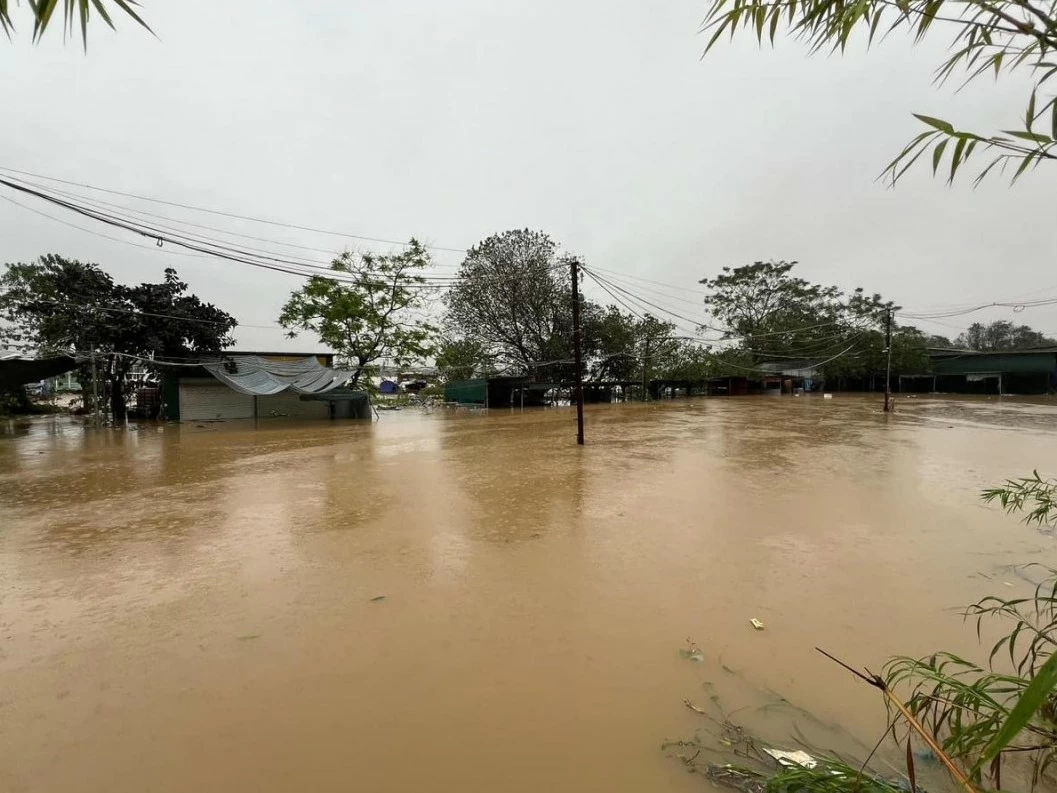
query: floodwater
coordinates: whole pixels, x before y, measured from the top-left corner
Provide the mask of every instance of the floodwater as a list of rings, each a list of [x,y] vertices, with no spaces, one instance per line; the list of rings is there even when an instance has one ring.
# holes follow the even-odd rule
[[[894,417],[880,414],[876,398],[736,398],[588,407],[586,448],[576,448],[572,410],[393,412],[374,424],[266,422],[87,430],[71,419],[0,423],[0,791],[155,791],[585,791],[700,790],[704,783],[660,750],[662,740],[691,734],[700,718],[682,704],[707,700],[706,684],[759,729],[788,730],[779,702],[821,724],[839,723],[851,741],[872,745],[885,721],[877,694],[813,651],[818,645],[854,664],[877,668],[891,654],[923,654],[939,647],[986,658],[954,608],[994,591],[1020,591],[1029,585],[1004,566],[1031,561],[1056,562],[1056,541],[979,502],[977,491],[1008,476],[1057,470],[1057,407],[1050,403],[900,399]],[[679,654],[691,636],[707,659],[696,665]]]

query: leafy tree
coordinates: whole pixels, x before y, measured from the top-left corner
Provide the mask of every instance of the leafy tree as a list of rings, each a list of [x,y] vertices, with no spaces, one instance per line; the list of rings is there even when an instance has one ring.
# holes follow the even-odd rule
[[[486,351],[479,342],[467,339],[455,339],[447,338],[442,340],[437,351],[436,362],[438,373],[444,382],[449,382],[470,379],[490,369],[490,364]]]
[[[594,352],[586,366],[587,378],[593,380],[634,380],[637,366],[635,355],[636,333],[636,317],[613,306],[592,306],[590,310],[583,312],[583,335],[586,343]]]
[[[1000,132],[988,134],[959,130],[950,122],[924,114],[913,114],[925,127],[888,166],[884,174],[893,184],[927,151],[935,174],[944,165],[948,181],[953,181],[958,170],[975,154],[990,152],[990,160],[976,176],[977,183],[996,167],[1015,166],[1014,181],[1029,167],[1057,160],[1057,95],[1044,94],[1057,70],[1052,53],[1057,47],[1057,6],[1050,0],[711,0],[703,28],[710,34],[706,52],[725,34],[747,29],[761,41],[767,36],[772,43],[780,31],[787,31],[805,41],[812,51],[843,51],[857,34],[872,43],[875,35],[902,29],[919,41],[938,28],[946,28],[942,36],[953,32],[949,56],[936,71],[939,83],[959,71],[966,73],[966,82],[988,75],[1016,71],[1028,78],[1032,85],[1024,113]]]
[[[46,254],[34,262],[8,264],[0,280],[0,316],[12,325],[18,340],[32,345],[42,354],[77,352],[84,354],[94,352],[102,375],[104,399],[108,399],[114,421],[124,421],[127,414],[126,376],[139,357],[183,357],[204,353],[217,353],[234,342],[229,332],[238,324],[229,314],[186,293],[189,285],[179,280],[175,270],[166,268],[164,282],[127,286],[115,283],[98,265]],[[80,382],[90,383],[90,371],[84,371]]]
[[[701,380],[714,376],[719,376],[728,373],[721,368],[724,358],[722,354],[717,355],[697,344],[681,339],[668,357],[666,368],[662,376],[675,380]]]
[[[417,240],[412,239],[404,251],[385,255],[344,253],[331,262],[332,276],[314,276],[300,289],[292,293],[282,310],[278,320],[292,339],[301,331],[312,331],[336,351],[354,373],[348,387],[356,388],[367,369],[381,359],[393,359],[397,365],[405,365],[433,354],[433,337],[437,329],[422,318],[429,289],[421,273],[432,264],[430,254]]]
[[[475,342],[497,366],[526,373],[536,371],[542,379],[561,378],[571,373],[572,341],[571,283],[568,265],[559,257],[557,245],[544,233],[525,229],[506,231],[483,240],[468,251],[446,300],[448,329],[454,336]]]
[[[711,291],[703,301],[713,317],[722,323],[725,338],[739,340],[740,349],[749,354],[750,362],[786,358],[825,359],[863,337],[868,330],[881,328],[887,312],[896,308],[877,294],[867,294],[860,287],[847,296],[834,286],[815,284],[791,274],[797,262],[771,261],[724,269],[718,276],[700,281]]]
[[[676,328],[673,323],[662,321],[649,314],[639,317],[621,310],[614,306],[590,306],[588,313],[592,315],[584,323],[585,348],[589,350],[588,379],[604,380],[635,381],[662,377],[673,364],[680,342],[674,338]]]
[[[758,262],[735,268],[726,267],[714,278],[705,278],[699,282],[712,292],[704,300],[707,309],[724,327],[726,338],[742,337],[744,347],[759,358],[785,351],[793,342],[801,346],[815,338],[831,335],[832,328],[813,329],[809,326],[834,322],[837,318],[836,303],[841,294],[836,287],[823,287],[790,274],[797,262],[778,261]]]
[[[974,322],[957,340],[958,345],[970,350],[985,351],[1015,350],[1050,345],[1057,345],[1057,341],[1049,338],[1044,334],[1025,325],[1016,325],[1003,319],[986,325]]]
[[[63,13],[64,33],[69,34],[79,25],[85,48],[87,44],[87,30],[90,17],[94,10],[111,29],[115,27],[107,6],[111,4],[150,31],[149,27],[134,9],[140,4],[134,0],[63,0]],[[34,43],[39,41],[51,22],[59,4],[58,0],[28,0],[27,4],[31,12],[34,23],[33,36]],[[14,24],[10,12],[12,0],[0,0],[0,29],[9,36],[14,31]]]
[[[959,347],[959,342],[953,341],[948,337],[940,335],[930,334],[924,335],[924,343],[927,348],[952,349]]]

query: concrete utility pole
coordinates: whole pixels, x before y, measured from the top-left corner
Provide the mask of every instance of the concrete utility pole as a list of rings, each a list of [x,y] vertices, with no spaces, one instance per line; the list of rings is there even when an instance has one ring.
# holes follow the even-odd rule
[[[572,300],[574,352],[575,370],[575,397],[577,409],[577,445],[584,445],[583,398],[582,350],[579,285],[579,262],[575,257],[570,259],[572,286]]]
[[[890,393],[891,361],[892,361],[892,331],[893,309],[889,308],[887,312],[886,323],[886,334],[887,364],[884,403],[884,412],[892,412]]]

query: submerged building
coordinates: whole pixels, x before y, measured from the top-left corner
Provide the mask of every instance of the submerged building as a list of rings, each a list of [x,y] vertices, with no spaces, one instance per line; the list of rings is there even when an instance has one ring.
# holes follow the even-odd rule
[[[370,418],[370,407],[367,393],[344,388],[353,376],[352,372],[333,368],[333,355],[254,352],[233,352],[196,365],[166,367],[162,382],[162,397],[165,418],[174,421],[211,421],[278,417],[301,418]]]

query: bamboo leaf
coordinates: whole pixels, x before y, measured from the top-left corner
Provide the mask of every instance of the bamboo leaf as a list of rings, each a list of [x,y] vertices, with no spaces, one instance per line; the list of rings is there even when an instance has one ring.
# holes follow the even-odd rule
[[[974,773],[998,756],[1031,721],[1057,685],[1057,655],[1052,655],[1042,666],[1018,699],[1005,721],[985,749],[974,767]]]
[[[9,39],[13,27],[9,11],[8,0],[0,0],[0,28],[2,28]]]
[[[1025,128],[1030,132],[1036,116],[1035,114],[1036,96],[1036,90],[1033,89],[1030,96],[1025,116]]]
[[[115,29],[114,24],[102,1],[103,0],[92,0],[92,2],[100,16],[111,29]]]
[[[992,162],[981,171],[974,180],[974,187],[978,186],[994,167],[1007,158],[1003,155],[998,155]]]
[[[954,150],[951,161],[950,172],[948,183],[953,183],[957,170],[961,162],[967,145],[969,141],[965,137],[959,138]]]
[[[723,33],[730,21],[730,17],[726,16],[716,28],[716,30],[706,45],[705,52],[706,53],[713,47]]]
[[[1021,139],[1036,143],[1045,144],[1053,142],[1052,138],[1048,136],[1028,131],[1023,131],[1003,130],[1004,133]]]
[[[936,145],[933,151],[933,160],[932,165],[934,175],[937,171],[945,149],[949,139],[945,139]]]
[[[58,0],[41,0],[34,9],[36,13],[33,37],[33,41],[38,41],[43,33],[49,22],[57,4]]]
[[[113,2],[129,16],[130,16],[145,29],[152,33],[154,32],[147,24],[136,12],[133,7],[140,4],[134,0],[113,0]]]
[[[955,134],[955,130],[951,124],[941,119],[931,117],[915,113],[913,115],[919,120],[941,131],[951,135]]]
[[[87,49],[87,27],[89,11],[89,5],[87,0],[82,0],[78,4],[79,8],[83,47]]]
[[[1030,154],[1024,157],[1020,165],[1012,178],[1011,182],[1014,184],[1029,166],[1034,158],[1033,155]]]

